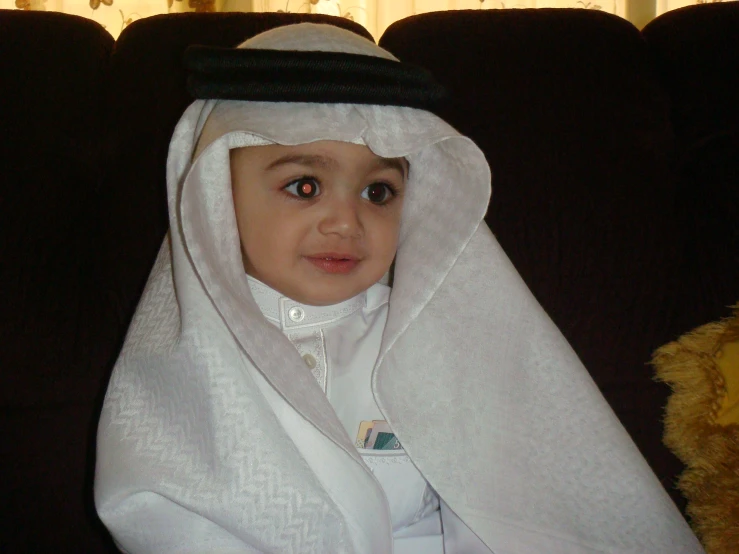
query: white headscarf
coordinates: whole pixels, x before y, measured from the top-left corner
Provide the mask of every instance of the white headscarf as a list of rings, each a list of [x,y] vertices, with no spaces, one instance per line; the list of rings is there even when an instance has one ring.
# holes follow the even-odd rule
[[[376,402],[412,460],[447,505],[493,553],[701,553],[700,546],[569,345],[532,296],[483,221],[490,194],[490,173],[484,156],[474,143],[429,112],[411,108],[365,105],[196,101],[184,112],[171,141],[167,172],[170,226],[111,379],[99,427],[96,493],[98,511],[119,544],[129,552],[213,552],[376,553],[392,551],[392,531],[383,516],[384,498],[320,388],[288,339],[265,320],[253,299],[243,269],[230,184],[229,149],[268,143],[289,145],[330,139],[364,144],[381,157],[407,157],[410,168],[388,318],[372,382]],[[394,59],[390,54],[355,34],[325,25],[302,24],[273,29],[242,44],[247,48],[340,51]],[[284,399],[284,407],[275,411],[260,392],[246,368],[254,366]],[[285,422],[292,416],[314,446],[306,448]],[[340,495],[341,482],[352,494]]]

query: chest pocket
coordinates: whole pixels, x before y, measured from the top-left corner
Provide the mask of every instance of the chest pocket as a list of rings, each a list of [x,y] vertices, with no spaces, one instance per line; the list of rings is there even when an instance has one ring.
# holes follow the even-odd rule
[[[361,456],[382,487],[388,500],[394,533],[414,524],[433,512],[439,509],[439,501],[436,494],[403,451],[383,451],[363,449],[358,449]]]

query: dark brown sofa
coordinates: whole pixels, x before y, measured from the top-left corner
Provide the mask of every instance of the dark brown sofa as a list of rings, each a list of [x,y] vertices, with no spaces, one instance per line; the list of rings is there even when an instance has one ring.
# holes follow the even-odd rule
[[[623,19],[587,10],[502,10],[427,14],[400,21],[387,30],[380,43],[404,60],[428,67],[453,94],[440,113],[483,148],[494,171],[494,195],[487,221],[541,303],[564,332],[665,486],[682,508],[674,482],[682,467],[661,443],[661,414],[668,390],[653,381],[649,361],[652,350],[697,325],[728,314],[726,306],[739,300],[739,102],[739,4],[713,4],[667,13],[640,32]],[[2,481],[0,487],[0,549],[4,552],[115,552],[115,547],[93,512],[92,487],[96,422],[108,378],[148,272],[167,227],[164,172],[168,139],[188,102],[180,60],[185,46],[194,43],[231,45],[272,26],[305,19],[327,21],[365,32],[348,20],[280,14],[189,14],[155,17],[133,23],[116,43],[104,29],[87,20],[53,13],[0,11],[0,397]]]

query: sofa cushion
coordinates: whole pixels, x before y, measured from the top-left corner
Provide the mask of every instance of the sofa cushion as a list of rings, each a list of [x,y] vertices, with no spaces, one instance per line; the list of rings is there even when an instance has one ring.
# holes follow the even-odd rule
[[[0,241],[0,433],[2,437],[0,511],[5,517],[2,538],[3,552],[115,551],[94,517],[89,483],[93,468],[88,449],[101,388],[121,333],[107,306],[107,289],[98,272],[100,248],[97,231],[99,211],[97,200],[105,84],[113,38],[99,25],[87,19],[55,13],[0,11],[0,162],[0,223],[4,240]]]
[[[648,24],[642,31],[655,65],[657,73],[671,100],[671,115],[678,146],[688,148],[700,141],[719,133],[734,132],[739,128],[739,103],[736,98],[739,87],[739,39],[736,31],[739,26],[739,4],[731,2],[691,6],[665,13]]]
[[[89,20],[55,13],[4,11],[0,13],[0,75],[0,96],[3,100],[0,110],[0,167],[4,168],[0,181],[0,220],[5,238],[0,244],[0,336],[4,339],[0,355],[1,376],[0,400],[4,406],[32,405],[45,402],[67,402],[89,397],[98,387],[90,378],[94,367],[106,363],[114,340],[99,329],[107,324],[101,300],[103,289],[95,280],[94,269],[97,248],[94,233],[96,215],[95,196],[99,170],[104,86],[113,39],[101,26]]]
[[[739,2],[730,2],[693,6],[669,12],[652,21],[643,31],[654,65],[671,102],[671,116],[676,138],[675,164],[677,171],[678,224],[682,234],[681,294],[685,299],[680,315],[682,332],[722,317],[726,307],[736,301],[739,278],[739,100]]]

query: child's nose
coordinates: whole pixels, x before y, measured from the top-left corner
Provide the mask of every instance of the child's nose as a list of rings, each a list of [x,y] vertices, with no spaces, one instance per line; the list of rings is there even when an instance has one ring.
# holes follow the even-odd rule
[[[362,232],[362,227],[358,211],[359,207],[357,202],[352,199],[335,199],[325,205],[326,209],[319,222],[318,228],[321,233],[327,235],[332,234],[340,236],[342,238],[355,238],[361,236]]]

